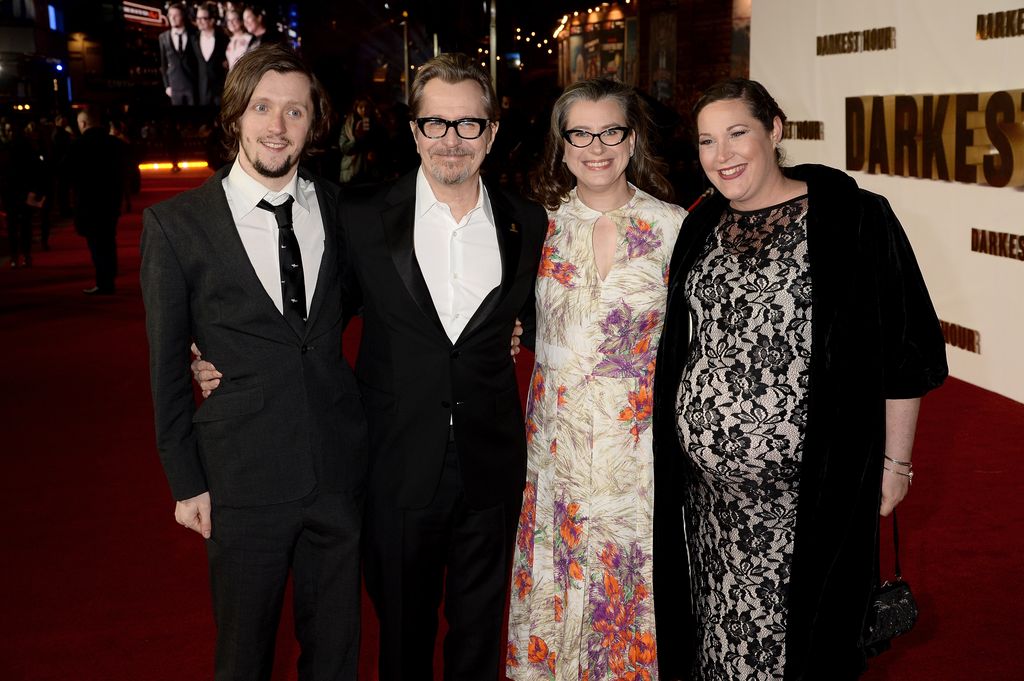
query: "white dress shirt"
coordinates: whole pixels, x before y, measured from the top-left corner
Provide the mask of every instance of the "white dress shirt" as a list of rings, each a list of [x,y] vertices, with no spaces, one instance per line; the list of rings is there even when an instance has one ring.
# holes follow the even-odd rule
[[[313,182],[299,178],[296,170],[287,186],[280,192],[272,192],[246,173],[236,160],[222,184],[240,238],[259,280],[279,311],[283,313],[283,302],[279,256],[279,230],[274,213],[257,207],[260,200],[265,199],[273,205],[280,205],[289,195],[295,198],[292,208],[293,228],[298,242],[302,260],[307,313],[310,308],[324,251],[325,231]]]
[[[493,215],[486,189],[481,180],[479,187],[477,204],[457,223],[448,205],[439,201],[432,190],[421,167],[417,175],[414,236],[415,253],[436,310],[447,334],[454,344],[484,299],[501,282],[501,263]]]
[[[189,36],[187,30],[183,29],[178,30],[176,29],[171,29],[172,46],[175,51],[183,52],[188,47],[189,41]],[[179,45],[179,39],[180,41],[180,48]]]
[[[204,61],[209,61],[212,55],[216,45],[216,36],[213,31],[207,32],[203,31],[199,33],[199,43]]]

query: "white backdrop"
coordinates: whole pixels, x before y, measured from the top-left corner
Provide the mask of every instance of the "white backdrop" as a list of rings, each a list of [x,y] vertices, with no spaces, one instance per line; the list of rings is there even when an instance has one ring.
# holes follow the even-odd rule
[[[1024,8],[1022,0],[754,0],[751,27],[751,78],[763,82],[792,121],[824,121],[824,140],[786,140],[784,145],[790,164],[813,162],[846,169],[845,101],[847,97],[998,92],[1024,89],[1024,36],[976,40],[977,15]],[[912,241],[940,319],[979,332],[980,354],[946,344],[951,375],[1024,403],[1024,260],[971,252],[971,228],[1024,235],[1024,187],[995,187],[851,171],[860,186],[888,197]],[[895,49],[817,56],[816,37],[882,27],[895,27]],[[1014,167],[1024,166],[1024,104],[1018,91],[1015,96]],[[953,101],[947,119],[953,121]]]

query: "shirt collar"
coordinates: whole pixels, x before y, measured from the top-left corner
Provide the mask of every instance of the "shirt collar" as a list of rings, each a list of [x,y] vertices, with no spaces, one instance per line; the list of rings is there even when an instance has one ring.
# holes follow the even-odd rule
[[[227,177],[227,191],[231,193],[232,199],[238,210],[237,218],[243,217],[255,209],[261,200],[266,199],[272,204],[280,203],[279,197],[286,193],[295,198],[295,204],[308,213],[309,208],[305,191],[299,191],[299,180],[297,168],[286,186],[279,192],[271,191],[257,180],[253,178],[243,169],[236,158]]]
[[[432,189],[421,165],[417,172],[416,187],[416,203],[415,210],[417,218],[422,217],[437,205],[448,205],[438,200]],[[478,201],[470,213],[482,207],[489,222],[494,223],[486,187],[478,176]]]

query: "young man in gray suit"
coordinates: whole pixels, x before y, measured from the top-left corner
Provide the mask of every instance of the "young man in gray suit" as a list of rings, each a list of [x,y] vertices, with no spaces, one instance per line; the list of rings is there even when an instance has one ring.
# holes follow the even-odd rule
[[[326,135],[329,116],[327,96],[314,76],[291,50],[277,46],[243,55],[227,79],[221,116],[227,142],[236,159],[200,187],[149,208],[144,215],[141,276],[147,315],[152,390],[159,452],[175,500],[175,520],[206,538],[217,629],[216,679],[269,679],[276,632],[288,574],[293,573],[300,679],[355,679],[358,658],[360,529],[367,435],[357,384],[341,353],[343,240],[336,214],[337,189],[297,168],[301,156]],[[196,409],[183,352],[193,340],[227,376],[215,394]]]
[[[185,16],[185,6],[181,3],[172,3],[167,10],[167,17],[170,28],[159,35],[158,40],[160,51],[160,70],[166,94],[174,106],[197,104],[196,94],[198,75],[198,64],[195,43],[197,36],[190,26]]]

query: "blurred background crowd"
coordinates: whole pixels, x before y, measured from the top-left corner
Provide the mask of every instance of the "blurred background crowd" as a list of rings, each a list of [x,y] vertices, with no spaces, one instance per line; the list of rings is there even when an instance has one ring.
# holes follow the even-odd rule
[[[300,50],[331,93],[334,108],[330,149],[312,162],[313,170],[342,183],[368,183],[397,177],[418,162],[408,130],[407,87],[418,66],[442,50],[477,55],[492,74],[501,104],[501,128],[484,170],[503,184],[523,189],[539,158],[551,105],[564,86],[600,74],[636,86],[651,106],[656,121],[658,154],[672,160],[671,177],[678,202],[686,205],[704,189],[692,145],[687,111],[694,94],[715,80],[748,72],[750,0],[621,1],[584,7],[581,0],[554,0],[542,3],[489,0],[306,2],[123,2],[71,0],[0,0],[0,210],[7,214],[11,266],[31,265],[32,243],[45,251],[53,218],[72,215],[68,154],[80,135],[76,113],[88,107],[125,146],[124,208],[128,211],[142,171],[205,165],[215,169],[223,163],[217,117],[224,78],[240,55],[262,44],[282,42]]]

